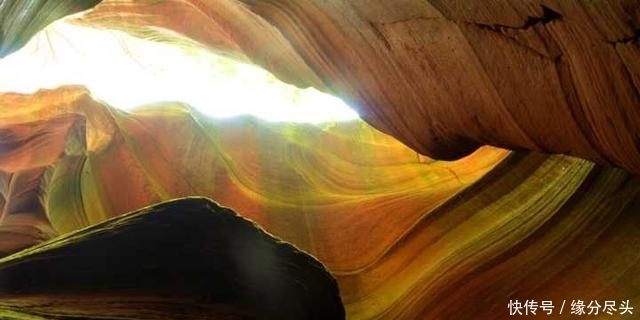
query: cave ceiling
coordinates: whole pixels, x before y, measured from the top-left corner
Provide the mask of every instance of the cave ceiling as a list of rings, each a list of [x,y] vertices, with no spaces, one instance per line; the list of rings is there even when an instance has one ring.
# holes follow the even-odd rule
[[[208,245],[185,261],[217,257],[226,268],[264,263],[242,253],[253,247],[275,248],[273,264],[292,267],[288,280],[295,278],[337,312],[327,317],[363,319],[509,319],[511,301],[553,301],[553,316],[571,318],[570,302],[615,301],[617,311],[610,317],[631,318],[638,315],[621,314],[625,306],[640,306],[640,26],[640,1],[603,1],[416,1],[222,0],[200,1],[115,0],[87,1],[0,0],[0,56],[7,57],[53,21],[73,14],[70,23],[93,28],[118,30],[140,38],[181,46],[194,46],[264,68],[283,81],[302,88],[311,87],[341,98],[358,112],[362,120],[316,124],[265,121],[250,115],[220,120],[206,116],[183,102],[162,103],[126,112],[95,98],[85,86],[69,85],[28,93],[0,92],[0,257],[0,314],[17,318],[78,316],[82,306],[67,307],[71,298],[53,295],[66,284],[50,282],[51,277],[101,281],[117,276],[81,259],[97,259],[94,250],[121,250],[136,231],[158,237],[156,225],[177,224],[167,232],[183,242]],[[261,245],[247,241],[239,250],[230,241],[197,236],[209,225],[222,223],[246,231],[245,219],[253,221],[249,232]],[[168,206],[177,214],[200,210],[201,200],[203,196],[235,211],[232,223],[214,214],[197,213],[191,222],[138,211],[165,212]],[[84,313],[113,315],[114,305],[98,301],[121,298],[122,291],[103,288],[102,296],[85,305]],[[236,304],[221,309],[209,301],[200,306],[216,314],[227,311],[231,319],[253,318]],[[306,303],[291,313],[312,315],[316,307],[293,286],[283,296]],[[149,288],[154,295],[138,305],[137,318],[168,300]],[[151,250],[139,258],[160,255],[179,260],[180,247],[168,244],[167,254]],[[172,288],[171,267],[157,270],[161,289]],[[248,293],[239,302],[252,301],[252,312],[273,312]],[[256,276],[248,271],[235,284],[252,287]],[[73,277],[64,264],[92,270]],[[221,272],[225,269],[205,263],[197,272]],[[100,240],[106,232],[121,240],[110,245]],[[170,304],[196,303],[188,297],[173,297]],[[28,272],[52,274],[35,281]],[[338,288],[344,311],[332,297]],[[276,268],[270,279],[281,279],[281,270]],[[131,262],[132,271],[141,268],[137,260]],[[226,277],[206,276],[212,283]]]

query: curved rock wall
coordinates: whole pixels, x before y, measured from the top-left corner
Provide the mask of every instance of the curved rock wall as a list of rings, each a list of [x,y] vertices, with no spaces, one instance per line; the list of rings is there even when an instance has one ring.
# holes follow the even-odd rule
[[[505,149],[485,148],[473,156],[451,163],[432,160],[418,155],[395,140],[360,121],[330,124],[323,127],[306,124],[271,123],[247,117],[225,120],[207,119],[180,105],[163,105],[128,114],[94,102],[86,90],[78,87],[68,87],[32,95],[0,95],[0,105],[6,101],[17,107],[14,115],[0,118],[0,126],[10,140],[7,144],[21,147],[7,150],[16,159],[2,169],[15,175],[24,175],[32,166],[40,168],[33,184],[24,185],[25,190],[7,187],[3,193],[6,203],[4,215],[8,217],[29,211],[12,209],[19,200],[43,211],[57,234],[64,234],[126,212],[161,201],[191,195],[208,196],[258,222],[269,231],[320,257],[334,269],[347,271],[361,268],[386,251],[421,216],[476,181],[509,154]],[[356,222],[360,228],[373,230],[378,225],[403,225],[397,229],[373,234],[365,238],[358,233],[343,232],[347,226]],[[48,132],[18,130],[19,126],[36,126],[32,123],[20,123],[38,113],[41,122],[64,133],[56,135]],[[51,156],[47,158],[31,157],[38,151]],[[383,208],[396,214],[375,214]],[[31,109],[25,114],[20,107],[27,105]]]
[[[523,1],[515,3],[498,1],[379,1],[199,1],[136,1],[106,0],[79,21],[86,24],[122,29],[131,33],[149,35],[151,26],[173,30],[213,48],[259,64],[285,80],[304,86],[311,85],[342,97],[361,113],[365,120],[423,154],[440,159],[457,159],[485,144],[514,149],[524,149],[577,156],[600,163],[616,165],[635,173],[640,173],[640,139],[636,133],[640,123],[640,48],[638,44],[640,25],[640,5],[637,0],[621,1]]]
[[[362,122],[332,124],[324,126],[267,123],[247,117],[226,121],[208,119],[181,105],[155,106],[129,114],[94,102],[83,88],[69,87],[31,95],[3,94],[0,104],[20,107],[0,118],[6,154],[13,155],[3,168],[13,182],[3,189],[3,237],[24,246],[79,229],[137,208],[168,199],[190,195],[208,196],[256,221],[269,232],[318,257],[337,278],[348,319],[479,318],[508,318],[507,303],[511,300],[550,300],[557,304],[566,299],[636,301],[638,274],[640,179],[622,170],[604,167],[577,158],[501,150],[487,147],[457,162],[436,161],[422,156]],[[18,217],[30,217],[39,239],[20,229]],[[30,185],[10,177],[33,176]],[[48,157],[31,157],[41,149]],[[43,130],[19,130],[26,126]],[[38,114],[39,121],[28,120]],[[20,242],[23,236],[32,242]]]
[[[412,149],[359,121],[323,127],[267,124],[247,117],[224,123],[206,119],[180,104],[126,114],[93,101],[84,89],[70,87],[28,96],[9,94],[0,95],[1,190],[0,250],[5,254],[158,201],[189,195],[209,196],[258,222],[264,229],[318,257],[337,278],[348,319],[374,319],[509,318],[509,300],[554,301],[556,315],[562,301],[630,301],[631,306],[640,306],[639,219],[638,113],[640,4],[636,1],[478,1],[472,2],[438,1],[125,1],[107,0],[76,22],[96,26],[120,28],[135,35],[192,45],[194,40],[213,50],[264,66],[286,81],[335,93],[351,103],[373,127],[394,136]],[[517,152],[485,147],[456,162],[436,161],[418,153],[445,160],[464,156],[484,144],[506,147]]]

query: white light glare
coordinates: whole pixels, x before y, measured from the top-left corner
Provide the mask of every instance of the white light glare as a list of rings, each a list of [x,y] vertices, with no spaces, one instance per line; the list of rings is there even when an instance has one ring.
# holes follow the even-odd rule
[[[61,20],[53,23],[37,34],[22,48],[0,61],[0,92],[17,92],[29,94],[43,88],[52,89],[64,85],[84,85],[91,91],[93,96],[115,107],[128,110],[142,105],[165,101],[178,101],[186,103],[212,117],[228,117],[244,114],[251,114],[272,121],[311,122],[344,121],[358,118],[357,114],[341,100],[313,89],[300,89],[277,80],[273,75],[259,68],[216,55],[200,48],[188,48],[136,38],[120,31],[97,29],[76,25]]]

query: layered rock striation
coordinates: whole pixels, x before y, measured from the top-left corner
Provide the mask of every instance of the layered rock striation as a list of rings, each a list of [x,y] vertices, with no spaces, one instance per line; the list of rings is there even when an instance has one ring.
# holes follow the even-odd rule
[[[638,39],[640,27],[640,4],[635,0],[606,2],[592,1],[523,1],[515,3],[496,1],[396,1],[219,1],[207,2],[106,0],[78,21],[83,24],[119,29],[135,34],[180,42],[170,30],[237,58],[258,64],[285,80],[301,86],[313,86],[341,97],[359,111],[363,119],[378,129],[393,136],[422,154],[438,159],[458,159],[486,144],[512,149],[523,149],[577,156],[599,163],[618,166],[640,174],[640,139],[637,134],[640,123],[640,49]]]
[[[386,1],[142,1],[106,0],[74,22],[92,26],[120,29],[138,36],[184,45],[195,45],[263,66],[287,82],[335,93],[357,109],[365,121],[318,126],[266,123],[246,117],[224,122],[206,118],[183,105],[171,104],[125,113],[94,101],[86,90],[72,86],[30,95],[4,94],[0,96],[1,199],[0,250],[5,255],[145,206],[177,197],[206,196],[235,209],[270,232],[320,259],[336,279],[348,319],[510,319],[507,304],[513,300],[553,301],[556,315],[562,301],[629,301],[632,306],[639,306],[640,198],[639,108],[640,56],[638,37],[640,5],[637,1]],[[5,15],[15,30],[30,30],[24,21]]]

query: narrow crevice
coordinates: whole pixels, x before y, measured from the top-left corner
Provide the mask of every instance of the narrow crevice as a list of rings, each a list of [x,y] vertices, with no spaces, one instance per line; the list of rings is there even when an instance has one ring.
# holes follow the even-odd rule
[[[488,29],[493,31],[500,32],[505,29],[518,30],[525,30],[533,27],[539,25],[545,25],[549,23],[554,21],[563,19],[563,15],[559,13],[546,6],[541,5],[543,11],[543,15],[540,17],[534,17],[528,16],[523,25],[519,26],[511,26],[499,24],[488,24],[466,21],[483,29]]]
[[[546,35],[546,31],[541,27],[555,20],[560,20],[564,17],[557,12],[545,6],[542,6],[543,12],[543,17],[528,17],[522,26],[509,26],[498,24],[486,24],[466,21],[462,21],[463,23],[498,34],[513,42],[517,45],[526,49],[530,52],[542,58],[556,63],[562,53],[557,50],[552,50],[549,45]],[[533,47],[519,39],[519,35],[529,33],[534,32],[545,45],[545,51]]]
[[[378,29],[377,25],[373,22],[369,22],[370,25],[372,30],[378,39],[382,41],[386,48],[391,51],[392,50],[391,46],[389,42],[386,38],[384,34]]]
[[[640,42],[640,27],[639,27],[634,30],[634,31],[633,35],[623,38],[616,40],[607,40],[607,42],[613,45],[620,44],[629,44],[633,42]]]

